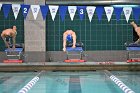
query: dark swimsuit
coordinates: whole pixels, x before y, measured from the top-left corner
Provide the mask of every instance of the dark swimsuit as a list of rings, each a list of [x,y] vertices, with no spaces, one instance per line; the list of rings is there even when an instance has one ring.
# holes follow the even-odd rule
[[[6,36],[5,38],[8,43],[12,37],[10,36]]]

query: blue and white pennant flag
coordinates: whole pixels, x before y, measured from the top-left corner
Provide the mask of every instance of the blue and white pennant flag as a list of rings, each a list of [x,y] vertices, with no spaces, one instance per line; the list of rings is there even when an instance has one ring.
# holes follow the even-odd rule
[[[66,6],[60,6],[59,9],[60,16],[62,21],[64,21],[65,17],[68,7]]]
[[[58,10],[59,6],[55,5],[49,5],[49,8],[52,19],[54,21],[56,15]]]
[[[24,15],[24,19],[26,19],[28,12],[30,8],[30,5],[26,5],[22,4],[21,6],[23,17]]]
[[[96,8],[96,12],[98,17],[99,22],[102,18],[102,16],[104,11],[104,7],[102,6],[97,6]]]
[[[78,15],[79,13],[80,20],[83,20],[86,8],[86,6],[77,6],[78,10]]]
[[[96,7],[94,6],[87,6],[86,8],[88,16],[90,23],[92,20],[92,18],[94,14]]]
[[[0,2],[0,9],[1,11],[2,4]]]
[[[108,21],[109,22],[112,16],[114,9],[113,7],[104,7],[105,11]]]
[[[71,21],[73,21],[77,8],[77,6],[68,6],[68,11],[70,15]]]
[[[42,14],[43,20],[45,20],[48,12],[48,5],[40,5],[40,9]]]
[[[16,20],[19,13],[20,9],[20,6],[21,8],[20,4],[12,4],[12,8],[14,15],[14,16]]]
[[[134,7],[132,8],[133,12],[134,19],[138,22],[140,15],[140,7]]]
[[[36,20],[40,9],[40,6],[38,5],[31,5],[31,9],[33,14],[34,19]]]
[[[4,17],[7,18],[10,12],[11,8],[11,4],[4,4],[2,5],[3,9]]]
[[[124,14],[127,22],[127,24],[130,17],[132,11],[132,7],[125,7],[123,8]]]
[[[117,21],[121,20],[120,19],[123,8],[121,7],[114,7],[114,12],[116,16]]]

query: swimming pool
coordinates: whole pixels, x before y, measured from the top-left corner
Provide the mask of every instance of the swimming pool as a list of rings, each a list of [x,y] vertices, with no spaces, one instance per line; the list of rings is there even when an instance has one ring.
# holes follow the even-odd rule
[[[67,93],[125,93],[115,82],[111,80],[111,78],[107,75],[105,71],[98,71],[74,72],[64,72],[58,71],[54,72],[50,71],[42,71],[40,75],[39,73],[41,72],[0,72],[0,93],[17,93],[20,91],[36,77],[39,77],[35,80],[34,84],[31,84],[30,88],[26,88],[27,90],[25,93]],[[139,93],[140,91],[140,78],[140,72],[121,71],[111,71],[110,73],[113,75],[121,81],[128,87],[133,91],[136,93]]]

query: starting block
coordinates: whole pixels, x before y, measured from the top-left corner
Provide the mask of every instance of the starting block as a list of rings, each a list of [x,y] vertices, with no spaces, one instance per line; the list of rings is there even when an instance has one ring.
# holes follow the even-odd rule
[[[8,59],[2,61],[5,63],[22,63],[23,61],[22,59],[21,61],[22,51],[23,53],[23,48],[15,48],[14,50],[10,49],[6,49],[5,51],[7,58]]]
[[[140,45],[139,44],[135,44],[131,43],[132,44],[126,45],[127,55],[127,62],[140,62]],[[132,56],[132,57],[131,58],[131,56]]]
[[[127,61],[128,63],[131,62],[140,62],[140,59],[128,59]]]
[[[3,60],[4,63],[22,63],[24,61],[22,60]]]
[[[82,56],[83,58],[83,48],[81,47],[71,48],[73,47],[66,47],[67,59],[63,61],[66,62],[85,62],[85,60],[83,60]],[[72,56],[76,57],[74,56],[79,56],[78,59],[71,59],[68,57]]]
[[[64,62],[85,62],[85,60],[77,59],[71,59],[67,60],[64,60]]]

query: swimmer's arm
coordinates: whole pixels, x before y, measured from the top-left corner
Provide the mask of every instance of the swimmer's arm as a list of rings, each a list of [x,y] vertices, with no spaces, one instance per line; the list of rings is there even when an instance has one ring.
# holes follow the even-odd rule
[[[73,38],[73,46],[71,47],[75,48],[76,46],[76,36],[75,31],[72,36]]]
[[[137,27],[138,27],[136,23],[134,22],[129,23],[132,25],[135,30],[136,33],[137,31]]]
[[[66,34],[64,32],[63,37],[63,51],[65,51],[66,47]]]

